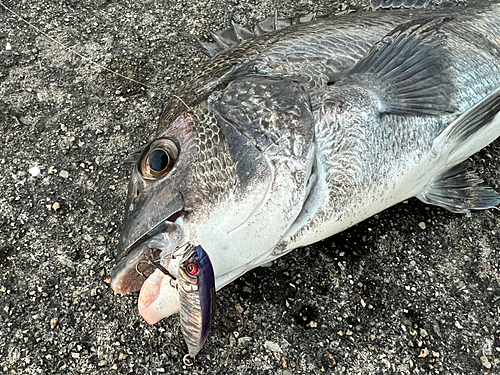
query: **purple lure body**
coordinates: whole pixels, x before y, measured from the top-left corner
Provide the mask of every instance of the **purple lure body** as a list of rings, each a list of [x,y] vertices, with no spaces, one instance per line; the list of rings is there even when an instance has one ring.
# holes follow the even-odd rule
[[[211,328],[215,309],[215,278],[213,268],[208,255],[200,245],[193,249],[192,247],[185,254],[180,264],[178,281],[181,307],[180,314],[181,330],[187,345],[190,357],[194,357],[202,348],[207,338]]]

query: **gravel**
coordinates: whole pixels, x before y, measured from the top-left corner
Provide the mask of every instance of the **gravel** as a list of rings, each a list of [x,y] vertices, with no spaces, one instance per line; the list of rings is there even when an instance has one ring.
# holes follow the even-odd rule
[[[0,9],[0,370],[3,374],[158,374],[444,374],[498,374],[500,364],[499,213],[496,209],[459,216],[411,199],[381,213],[344,232],[315,245],[292,252],[269,267],[253,270],[219,292],[213,332],[191,368],[182,364],[184,345],[176,316],[149,327],[137,313],[137,294],[118,296],[110,290],[108,273],[115,262],[114,255],[120,231],[129,169],[124,159],[152,138],[160,112],[176,89],[207,61],[191,34],[205,39],[211,30],[226,28],[231,17],[244,25],[275,13],[290,15],[316,10],[322,14],[358,6],[360,2],[300,1],[166,1],[96,0],[92,1],[12,0],[3,3],[39,29],[27,25],[6,10]],[[469,163],[491,187],[499,189],[500,143],[496,142],[473,157]],[[105,67],[145,83],[147,87],[105,71]]]

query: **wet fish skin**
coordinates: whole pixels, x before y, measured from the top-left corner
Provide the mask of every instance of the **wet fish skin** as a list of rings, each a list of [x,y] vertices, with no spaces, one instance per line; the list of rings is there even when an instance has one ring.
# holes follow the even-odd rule
[[[128,252],[140,253],[147,243],[136,246],[146,234],[151,237],[164,221],[182,211],[182,240],[201,244],[210,257],[216,278],[216,287],[220,288],[252,268],[268,262],[294,249],[326,238],[396,203],[413,196],[456,212],[495,206],[500,201],[494,190],[477,187],[479,180],[456,165],[495,139],[500,133],[498,90],[500,83],[500,5],[498,1],[486,1],[463,7],[428,10],[401,10],[353,14],[343,17],[322,19],[264,34],[221,52],[184,88],[163,114],[157,133],[157,139],[170,138],[178,147],[178,158],[165,176],[155,180],[144,178],[138,163],[133,172],[127,204],[127,212],[118,255],[123,259],[116,267],[116,275],[133,272],[125,262]],[[121,283],[118,277],[111,282],[116,292],[126,293],[138,286],[135,282]]]

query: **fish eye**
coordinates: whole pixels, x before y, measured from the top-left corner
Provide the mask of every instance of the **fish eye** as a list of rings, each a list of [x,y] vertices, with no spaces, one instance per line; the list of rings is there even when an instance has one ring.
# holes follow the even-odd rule
[[[157,149],[152,151],[148,157],[148,163],[151,170],[157,173],[161,173],[162,172],[169,166],[170,162],[170,158],[166,152],[162,149]]]
[[[161,138],[152,142],[142,155],[139,165],[140,171],[143,177],[147,179],[157,179],[162,177],[168,173],[172,168],[178,156],[178,149],[176,145],[172,140],[165,138]]]
[[[196,275],[198,272],[198,266],[194,263],[189,263],[186,267],[188,274],[192,275]]]

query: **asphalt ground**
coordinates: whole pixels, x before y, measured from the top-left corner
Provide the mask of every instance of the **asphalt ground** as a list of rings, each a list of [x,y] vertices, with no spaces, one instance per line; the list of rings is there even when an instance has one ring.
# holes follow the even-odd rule
[[[219,292],[214,329],[192,368],[182,364],[184,345],[176,315],[150,327],[137,313],[137,293],[120,297],[110,290],[108,273],[115,263],[115,251],[121,227],[129,168],[123,159],[151,139],[163,107],[175,90],[207,61],[193,37],[207,38],[209,31],[226,28],[231,17],[245,26],[272,14],[289,15],[317,10],[322,15],[361,5],[359,1],[205,1],[89,1],[18,0],[2,2],[39,30],[0,7],[0,374],[10,374],[394,374],[500,374],[499,210],[489,210],[462,216],[410,199],[322,242],[290,253],[270,267],[253,270]],[[488,185],[499,190],[500,142],[496,142],[473,157],[470,163]],[[123,79],[103,69],[103,66],[145,83],[147,87]]]

